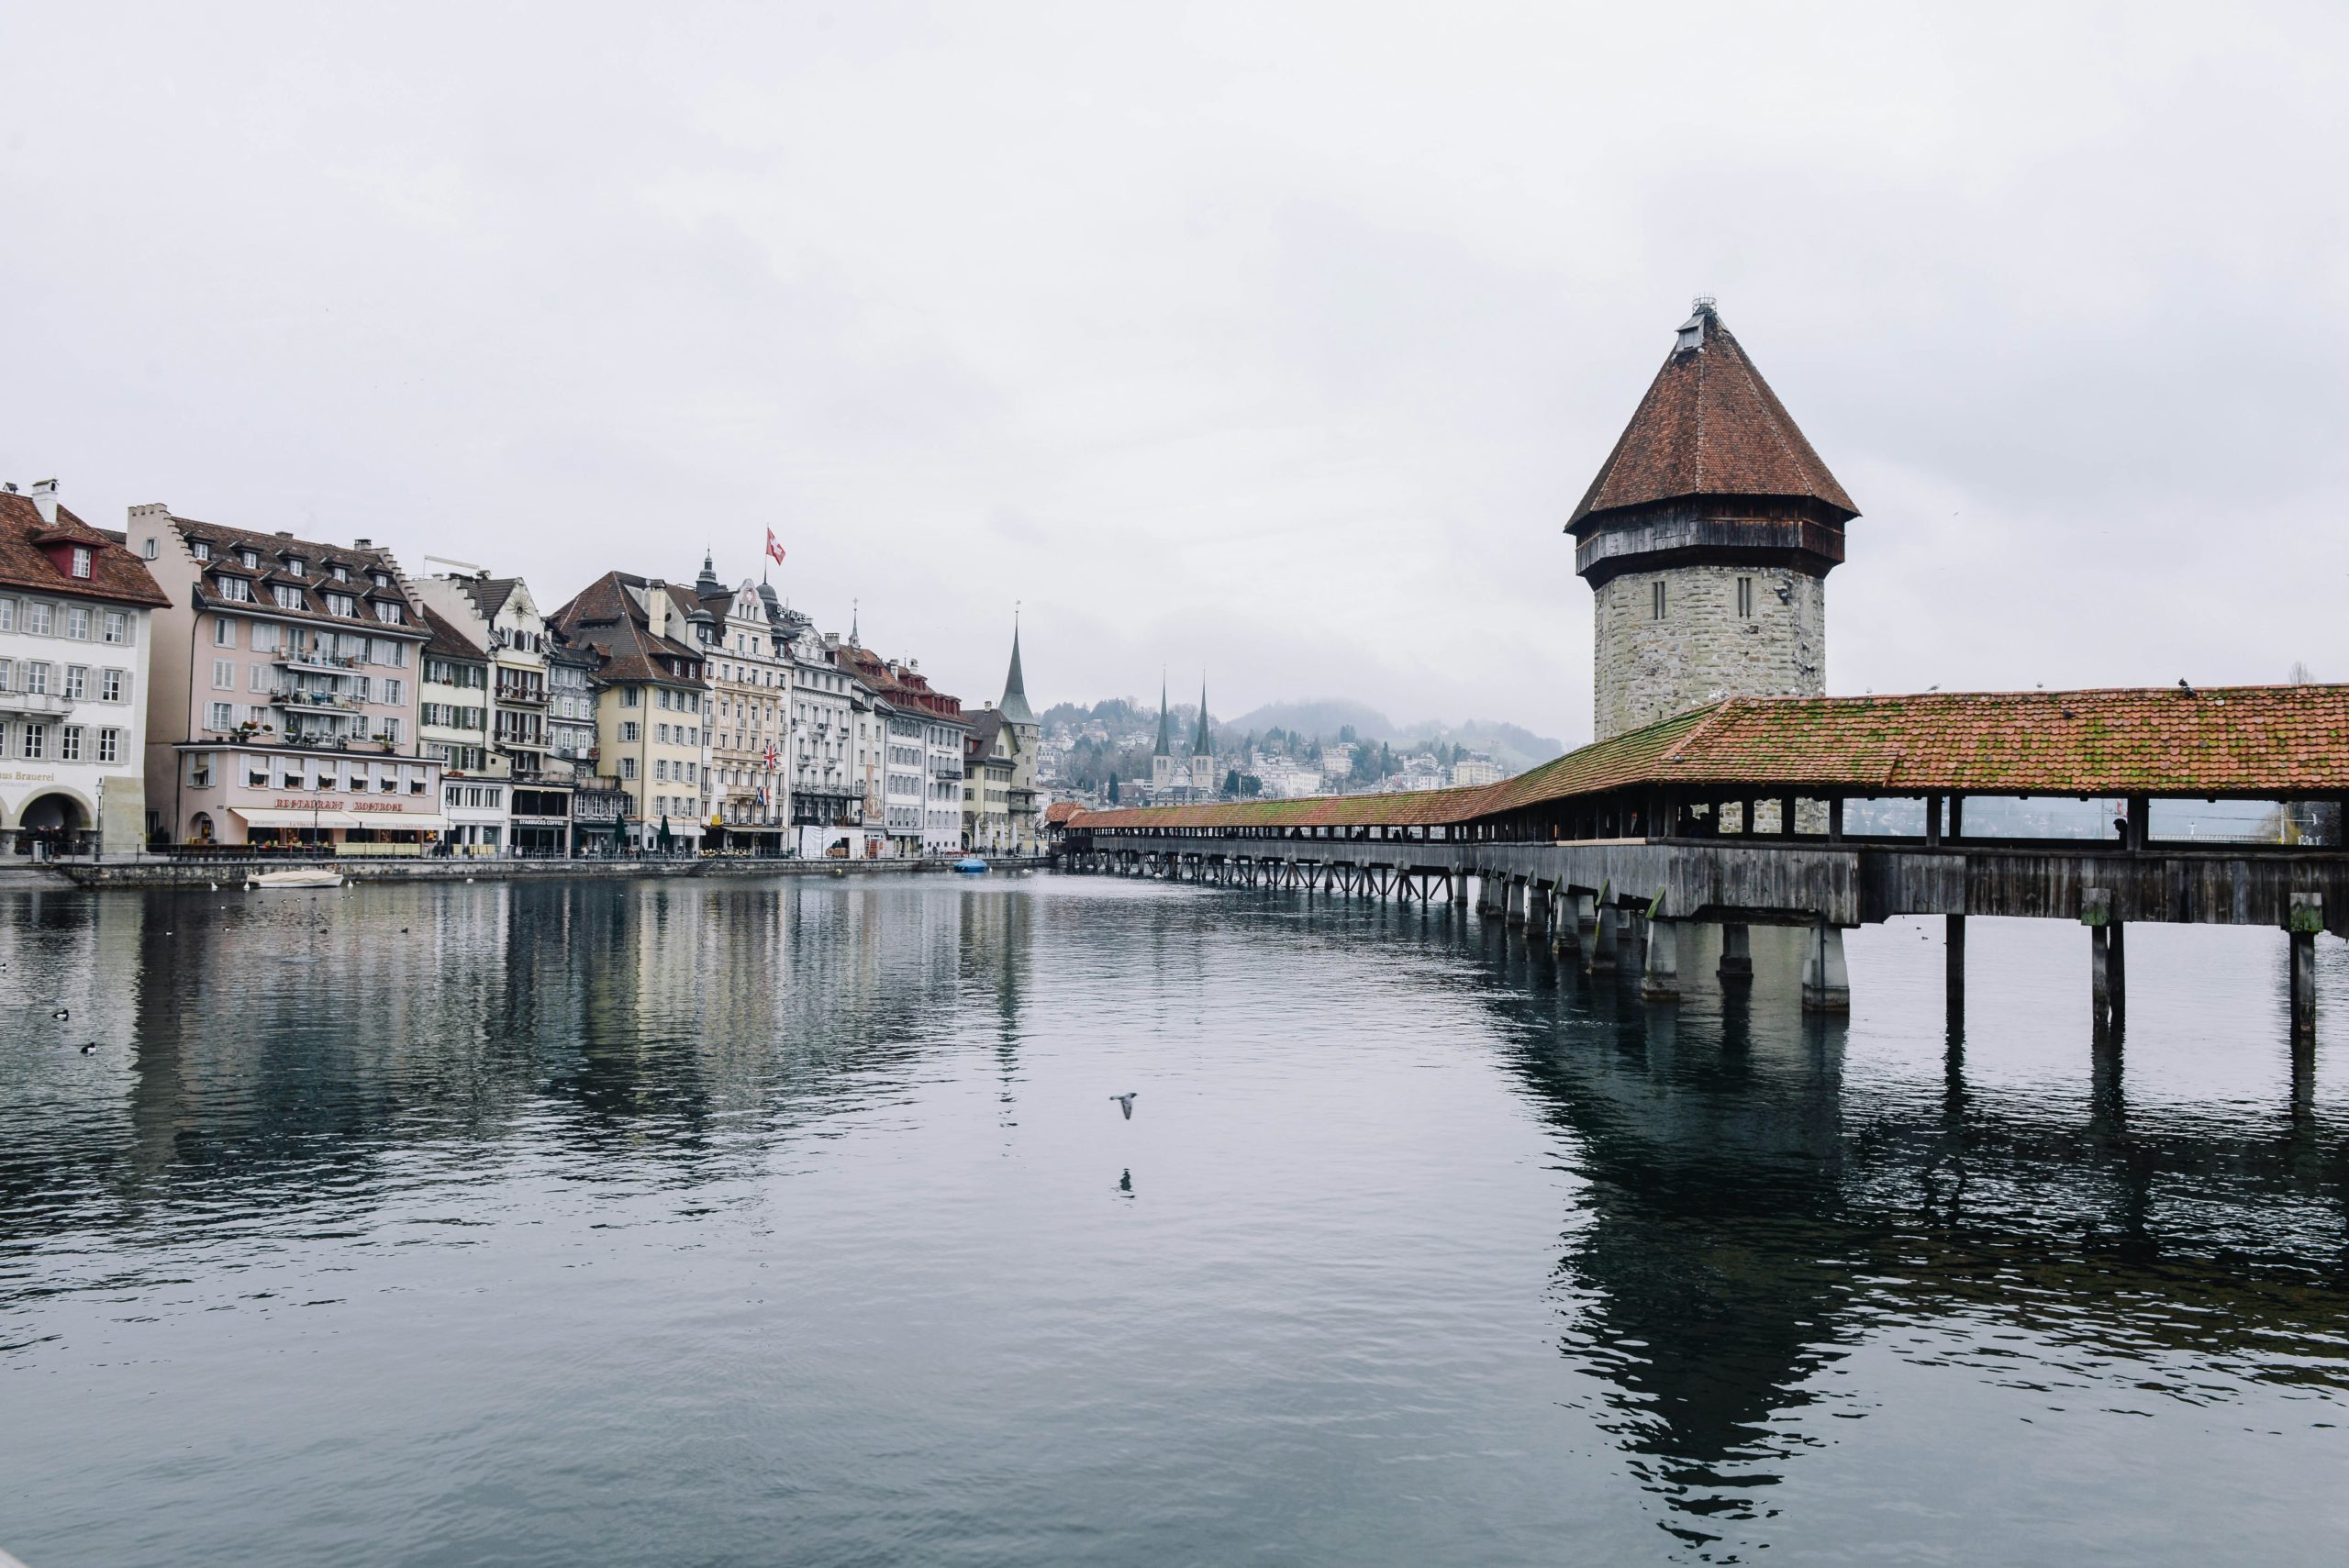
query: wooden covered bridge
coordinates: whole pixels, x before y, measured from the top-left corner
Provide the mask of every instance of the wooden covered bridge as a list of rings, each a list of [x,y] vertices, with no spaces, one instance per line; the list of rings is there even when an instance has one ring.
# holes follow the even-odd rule
[[[1069,870],[1421,900],[1476,901],[1598,970],[1636,963],[1650,999],[1676,998],[1685,925],[1720,924],[1724,981],[1750,972],[1748,929],[1757,923],[1807,928],[1803,1003],[1822,1011],[1849,1008],[1842,930],[1900,915],[1946,916],[1953,1006],[1961,1006],[1966,916],[2009,916],[2078,921],[2092,928],[2092,1017],[2107,1028],[2124,1006],[2124,929],[2143,921],[2274,926],[2289,932],[2293,1035],[2313,1038],[2315,933],[2349,936],[2349,851],[2341,841],[2349,795],[2349,685],[2295,685],[1825,697],[1734,697],[1617,735],[1497,784],[1420,792],[1110,809],[1071,817],[1062,844]],[[1996,835],[1986,804],[1968,830],[1967,802],[2113,802],[2066,837]],[[2216,801],[2257,801],[2274,807],[2266,842],[2211,840],[2193,807]]]

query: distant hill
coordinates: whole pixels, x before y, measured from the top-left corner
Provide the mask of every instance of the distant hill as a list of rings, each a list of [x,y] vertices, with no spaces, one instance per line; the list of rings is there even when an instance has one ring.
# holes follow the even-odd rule
[[[1239,735],[1277,728],[1328,740],[1337,740],[1341,729],[1351,727],[1360,739],[1387,741],[1400,737],[1386,715],[1364,704],[1341,699],[1319,699],[1267,704],[1238,717],[1216,720],[1218,735],[1228,732]]]

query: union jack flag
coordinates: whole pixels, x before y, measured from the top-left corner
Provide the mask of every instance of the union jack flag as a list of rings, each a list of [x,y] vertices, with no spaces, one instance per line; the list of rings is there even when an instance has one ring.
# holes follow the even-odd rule
[[[771,772],[778,766],[779,757],[777,750],[770,743],[764,750],[763,755],[763,765]]]

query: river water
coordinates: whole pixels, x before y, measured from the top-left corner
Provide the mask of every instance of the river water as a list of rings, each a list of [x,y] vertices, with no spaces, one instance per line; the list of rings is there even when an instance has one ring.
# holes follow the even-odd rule
[[[330,892],[0,895],[0,1544],[37,1568],[95,1564],[999,1564],[2339,1562],[2349,1505],[2349,961],[2322,938],[2319,1051],[2297,1071],[2286,1043],[2280,933],[2187,927],[2133,932],[2125,1044],[2091,1049],[2082,930],[1976,920],[1965,1037],[1949,1049],[1938,926],[1908,921],[1853,933],[1849,1025],[1800,1018],[1790,949],[1757,931],[1754,989],[1655,1009],[1466,912],[1041,874],[1026,878],[378,885]]]

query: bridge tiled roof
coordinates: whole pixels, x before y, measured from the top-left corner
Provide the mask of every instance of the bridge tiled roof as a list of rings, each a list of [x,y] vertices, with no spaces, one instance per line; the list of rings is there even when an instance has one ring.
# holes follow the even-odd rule
[[[1571,531],[1594,514],[1702,495],[1806,499],[1819,502],[1847,520],[1858,510],[1710,305],[1700,304],[1681,334],[1694,344],[1674,348],[1568,523]]]
[[[2349,686],[2306,684],[2195,689],[2178,687],[1730,700],[1715,707],[1663,762],[1656,782],[1806,784],[1887,793],[2284,795],[2349,790]]]
[[[1084,812],[1069,826],[1085,828],[1455,825],[1551,802],[1648,785],[1811,789],[1856,795],[1937,793],[2278,796],[2349,793],[2349,684],[2186,689],[2175,687],[1802,698],[1733,698],[1587,746],[1497,784],[1433,791]]]

